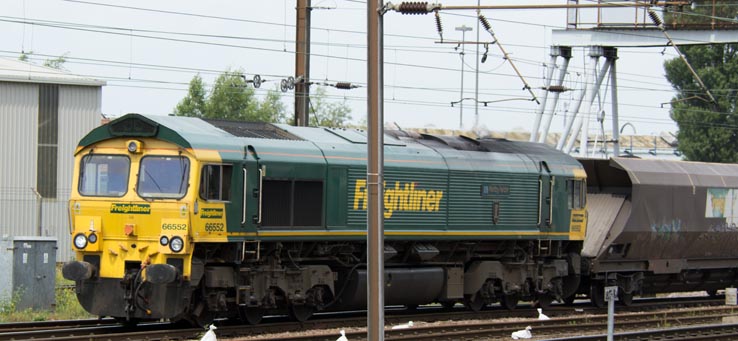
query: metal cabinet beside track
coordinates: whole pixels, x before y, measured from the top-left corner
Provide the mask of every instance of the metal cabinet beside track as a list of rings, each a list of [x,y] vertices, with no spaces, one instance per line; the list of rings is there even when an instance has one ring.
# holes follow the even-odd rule
[[[55,305],[55,274],[57,239],[49,237],[15,237],[3,236],[0,240],[0,274],[10,274],[10,276],[0,276],[0,301],[7,301],[14,300],[16,310],[32,309],[36,310],[53,309]]]

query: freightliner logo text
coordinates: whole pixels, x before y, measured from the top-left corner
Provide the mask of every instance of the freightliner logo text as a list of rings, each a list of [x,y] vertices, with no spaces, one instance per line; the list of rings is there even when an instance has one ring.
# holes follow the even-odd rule
[[[110,207],[110,213],[125,214],[150,214],[151,210],[150,205],[146,204],[123,204],[113,203]]]
[[[386,181],[384,184],[384,219],[390,219],[395,211],[439,212],[440,203],[444,193],[440,190],[430,190],[416,189],[416,182],[402,184],[399,180],[394,183],[394,188],[388,187]],[[358,179],[355,183],[355,188],[353,202],[353,209],[357,210],[361,209],[366,211],[367,207],[368,196],[365,179]]]

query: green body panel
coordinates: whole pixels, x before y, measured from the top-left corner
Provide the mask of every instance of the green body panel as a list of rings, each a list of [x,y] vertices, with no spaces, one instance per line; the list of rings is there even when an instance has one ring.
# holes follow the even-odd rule
[[[446,230],[447,204],[446,192],[448,192],[447,171],[441,170],[403,169],[386,167],[385,171],[384,214],[386,230]],[[347,229],[366,229],[366,202],[362,193],[361,182],[366,180],[366,168],[350,168],[348,176],[348,199],[345,204],[348,208]],[[438,193],[442,193],[439,201]],[[362,190],[366,192],[366,185]],[[438,201],[437,205],[432,202]]]
[[[537,230],[538,210],[538,176],[534,174],[523,174],[487,172],[452,171],[450,178],[450,202],[449,228],[453,228],[469,230]],[[504,187],[506,193],[481,195],[480,189],[483,185]],[[499,219],[497,223],[493,222],[493,202],[499,202]]]
[[[540,238],[537,232],[559,232],[546,239],[567,239],[571,212],[567,205],[567,180],[574,178],[574,172],[582,169],[576,160],[551,148],[518,142],[501,141],[499,151],[475,151],[433,143],[431,139],[397,138],[385,136],[384,161],[385,196],[384,201],[385,230],[388,239],[448,239],[447,233],[459,232],[452,238],[461,240]],[[227,219],[228,240],[364,240],[366,228],[366,133],[359,130],[299,127],[273,125],[298,139],[273,139],[235,136],[202,120],[191,118],[129,114],[113,122],[135,121],[155,126],[155,137],[188,148],[218,151],[223,163],[233,165],[230,201],[225,203]],[[322,183],[321,226],[281,228],[283,232],[295,231],[295,235],[274,233],[281,227],[263,228],[256,223],[259,211],[260,172],[264,180],[318,181]],[[107,125],[94,130],[79,143],[82,147],[114,136]],[[551,225],[539,224],[540,208],[546,209],[549,202],[551,206]],[[541,204],[541,198],[548,195],[548,187],[541,192],[540,183],[548,186],[552,182],[550,201]],[[246,172],[246,190],[244,194],[244,168]],[[244,196],[246,201],[244,218]]]
[[[345,166],[329,166],[326,187],[326,210],[326,224],[328,229],[338,229],[345,228],[348,208],[346,204],[348,196],[348,168]]]

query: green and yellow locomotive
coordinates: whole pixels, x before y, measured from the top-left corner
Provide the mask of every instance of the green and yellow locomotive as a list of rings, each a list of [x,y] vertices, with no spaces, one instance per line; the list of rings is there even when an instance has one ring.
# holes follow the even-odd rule
[[[143,319],[184,319],[202,325],[217,317],[239,318],[257,324],[265,313],[288,313],[302,321],[317,311],[364,308],[366,297],[366,133],[360,130],[296,127],[286,125],[129,114],[95,129],[81,140],[75,154],[76,165],[69,207],[76,260],[64,265],[64,277],[76,281],[77,295],[84,308],[93,314],[133,322]],[[447,307],[462,302],[475,311],[494,301],[512,309],[521,298],[543,304],[572,295],[579,285],[580,253],[586,230],[586,175],[577,160],[544,145],[498,139],[421,135],[392,130],[385,137],[385,176],[384,191],[386,304],[413,306],[437,302]]]

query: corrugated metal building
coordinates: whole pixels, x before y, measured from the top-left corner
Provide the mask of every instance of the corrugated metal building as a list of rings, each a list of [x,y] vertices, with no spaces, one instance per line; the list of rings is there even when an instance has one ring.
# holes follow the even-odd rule
[[[67,209],[67,202],[71,188],[73,165],[73,153],[78,141],[89,131],[100,124],[103,81],[72,75],[65,72],[20,61],[0,58],[0,140],[0,236],[50,236],[58,239],[57,261],[64,262],[72,257]]]

